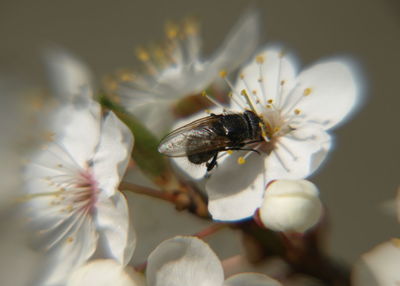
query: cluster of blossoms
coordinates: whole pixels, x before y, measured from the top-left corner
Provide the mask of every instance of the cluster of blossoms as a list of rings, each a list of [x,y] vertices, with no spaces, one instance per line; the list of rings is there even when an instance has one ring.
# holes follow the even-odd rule
[[[317,187],[305,179],[321,165],[331,148],[332,140],[329,131],[349,116],[359,101],[359,91],[353,67],[343,59],[322,61],[299,73],[292,56],[275,46],[268,46],[257,53],[251,61],[239,71],[236,83],[231,83],[228,75],[252,55],[257,46],[258,32],[258,15],[248,12],[239,22],[218,51],[207,61],[200,59],[197,26],[190,22],[181,29],[173,25],[167,28],[168,48],[153,55],[142,49],[138,52],[151,74],[124,76],[115,92],[120,96],[122,105],[134,115],[153,133],[160,137],[172,128],[184,125],[206,115],[203,111],[177,121],[176,108],[182,100],[196,96],[201,97],[202,91],[212,86],[220,87],[223,80],[230,89],[229,102],[223,104],[207,96],[216,105],[207,111],[214,114],[253,112],[261,119],[262,141],[250,144],[249,150],[220,152],[217,167],[205,177],[205,168],[190,164],[184,156],[172,159],[180,176],[190,181],[196,191],[207,194],[208,210],[213,220],[234,222],[253,217],[262,228],[285,233],[303,233],[319,223],[323,210]],[[262,274],[247,273],[235,275],[225,280],[221,262],[205,243],[195,237],[176,237],[160,244],[149,256],[146,268],[146,278],[129,265],[136,245],[135,235],[129,216],[127,201],[118,188],[127,170],[134,142],[132,130],[122,118],[100,106],[96,100],[88,70],[74,59],[64,53],[52,53],[49,57],[55,89],[61,103],[51,121],[51,137],[45,147],[32,158],[25,170],[27,210],[31,224],[44,248],[48,251],[49,265],[41,285],[161,285],[165,286],[194,285],[223,285],[227,286],[252,285],[282,285],[277,281]],[[141,134],[134,134],[139,143]]]

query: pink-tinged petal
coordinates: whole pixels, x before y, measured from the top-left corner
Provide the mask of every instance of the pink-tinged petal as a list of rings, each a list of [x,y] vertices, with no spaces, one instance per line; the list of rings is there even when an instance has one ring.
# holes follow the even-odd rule
[[[223,285],[224,286],[282,286],[282,284],[266,275],[257,273],[241,273],[236,275],[235,275],[228,278]]]
[[[328,154],[331,144],[331,137],[315,123],[315,125],[309,124],[294,130],[288,135],[281,137],[278,142],[272,153],[267,157],[265,166],[267,181],[278,179],[299,179],[304,178],[312,174],[322,163]]]
[[[66,284],[68,286],[85,286],[89,285],[104,286],[144,286],[145,284],[144,278],[142,274],[136,272],[131,268],[126,268],[115,261],[111,260],[101,259],[103,260],[95,260],[81,267],[72,273]]]
[[[397,238],[379,245],[363,255],[359,261],[354,266],[352,274],[352,285],[357,286],[375,286],[388,285],[396,286],[400,284],[400,273],[399,269],[400,261],[400,242]]]
[[[253,101],[260,114],[263,109],[255,104],[257,97],[264,106],[268,103],[269,99],[278,106],[282,103],[283,97],[292,89],[295,84],[296,70],[297,63],[292,56],[284,52],[283,48],[276,47],[268,47],[263,50],[246,66],[240,71],[239,76],[236,82],[235,93],[239,95],[242,90],[246,90],[249,95],[253,98]]]
[[[133,144],[133,137],[131,131],[117,118],[113,112],[107,114],[102,123],[100,140],[93,159],[93,170],[94,176],[97,182],[97,186],[102,192],[102,193],[110,196],[114,194],[117,187],[126,170]]]
[[[91,217],[86,216],[81,216],[71,228],[68,235],[62,235],[66,229],[66,228],[59,229],[58,233],[48,242],[49,246],[53,245],[48,254],[48,260],[45,267],[45,272],[41,279],[40,285],[46,286],[59,285],[60,283],[64,283],[70,273],[85,263],[92,255],[96,249],[98,237]],[[62,237],[58,244],[53,244],[58,238]]]
[[[360,95],[361,89],[358,82],[356,70],[350,63],[344,60],[332,60],[319,63],[314,65],[300,73],[297,79],[298,87],[292,97],[294,100],[301,99],[295,107],[305,115],[305,120],[321,124],[325,130],[330,128],[347,118],[347,117],[360,101]]]
[[[259,30],[260,23],[259,14],[254,10],[250,10],[245,13],[242,16],[236,24],[231,30],[224,42],[211,60],[210,63],[218,73],[221,69],[231,71],[235,69],[252,55],[258,44],[260,31]]]
[[[147,280],[149,286],[180,286],[184,285],[199,286],[207,285],[208,286],[219,286],[223,284],[224,278],[223,270],[219,259],[206,243],[197,238],[191,237],[176,237],[161,243],[149,256],[146,274]]]
[[[136,243],[136,236],[132,224],[129,220],[129,212],[126,199],[120,192],[116,192],[112,197],[99,199],[96,205],[97,209],[96,221],[96,225],[101,237],[104,241],[107,254],[114,259],[116,259],[120,264],[125,265],[130,261],[134,251]]]
[[[266,185],[266,179],[263,168],[265,156],[254,153],[249,155],[244,164],[238,164],[238,159],[244,152],[238,151],[228,157],[225,161],[218,165],[206,184],[206,189],[209,199],[209,210],[214,220],[234,221],[246,218],[252,216],[257,208],[261,205],[263,193]]]
[[[60,49],[52,49],[47,51],[45,55],[51,81],[55,94],[63,99],[63,100],[72,102],[76,96],[80,96],[84,90],[90,98],[92,95],[91,81],[92,82],[91,74],[87,67],[76,58],[70,54]]]

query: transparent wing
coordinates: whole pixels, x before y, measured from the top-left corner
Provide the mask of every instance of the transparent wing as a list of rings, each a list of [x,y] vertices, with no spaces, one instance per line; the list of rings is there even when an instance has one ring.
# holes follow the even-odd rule
[[[232,142],[225,136],[220,136],[213,131],[214,124],[219,124],[219,121],[222,115],[213,115],[199,119],[188,124],[173,131],[164,138],[160,143],[158,150],[162,154],[173,157],[179,157],[210,151],[223,150]]]

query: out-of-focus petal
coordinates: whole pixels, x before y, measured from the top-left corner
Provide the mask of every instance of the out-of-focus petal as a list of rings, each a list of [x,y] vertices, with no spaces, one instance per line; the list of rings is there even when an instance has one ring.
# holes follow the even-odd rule
[[[393,239],[393,240],[383,243],[377,246],[370,251],[364,254],[358,262],[354,266],[352,274],[352,285],[357,286],[381,286],[398,285],[400,278],[400,273],[399,269],[400,261],[400,243],[398,239]]]
[[[144,286],[145,284],[144,278],[141,274],[136,272],[131,268],[126,268],[113,260],[94,260],[73,272],[66,285],[69,286],[85,286],[89,285],[104,286]]]
[[[360,86],[358,87],[356,79],[356,71],[349,63],[344,60],[337,60],[322,62],[314,65],[300,73],[297,79],[299,86],[293,96],[294,98],[305,97],[300,101],[296,107],[304,114],[306,120],[320,123],[325,129],[329,129],[340,122],[345,119],[354,108],[359,101]],[[303,95],[307,89],[308,96]]]
[[[257,273],[241,273],[232,276],[227,279],[223,285],[226,286],[281,286],[283,285],[276,280],[269,277],[269,276]]]
[[[146,274],[147,280],[149,286],[180,286],[184,285],[199,286],[219,286],[223,284],[224,278],[223,270],[220,262],[214,252],[210,249],[208,245],[199,239],[192,237],[176,237],[161,243],[149,256]]]
[[[109,112],[103,120],[101,128],[101,135],[99,144],[97,147],[95,155],[92,161],[93,165],[93,172],[96,179],[97,177],[97,187],[102,190],[102,194],[110,196],[114,194],[117,187],[125,171],[130,158],[130,153],[133,146],[133,136],[129,129],[117,118],[113,112]]]
[[[97,211],[96,222],[98,230],[101,235],[105,239],[107,251],[109,252],[110,256],[117,260],[120,264],[125,265],[130,261],[134,251],[136,243],[136,236],[132,224],[129,220],[129,212],[126,199],[120,192],[116,192],[112,197],[101,199],[97,202]]]

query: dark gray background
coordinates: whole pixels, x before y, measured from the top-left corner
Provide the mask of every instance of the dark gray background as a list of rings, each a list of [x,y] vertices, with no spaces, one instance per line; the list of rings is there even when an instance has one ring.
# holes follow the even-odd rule
[[[40,56],[41,49],[49,44],[56,44],[71,51],[82,59],[91,67],[98,78],[119,68],[137,66],[133,51],[136,46],[160,40],[164,37],[163,31],[165,20],[179,20],[188,15],[197,16],[202,23],[205,53],[213,52],[244,9],[252,5],[262,12],[263,43],[280,42],[295,52],[304,65],[309,65],[321,58],[343,54],[350,55],[361,63],[366,79],[367,99],[363,108],[351,121],[336,130],[336,147],[326,164],[312,179],[320,188],[323,201],[327,204],[331,221],[330,249],[335,256],[352,261],[376,244],[389,238],[400,234],[400,228],[395,217],[384,213],[381,206],[383,202],[394,199],[400,180],[399,155],[400,63],[400,2],[396,0],[340,0],[334,1],[312,0],[248,1],[216,0],[190,1],[184,0],[150,1],[116,0],[111,1],[89,0],[72,0],[66,1],[44,0],[27,1],[15,0],[1,0],[0,5],[0,75],[11,75],[24,81],[39,85],[46,84]],[[6,94],[1,94],[2,104],[7,104]]]

